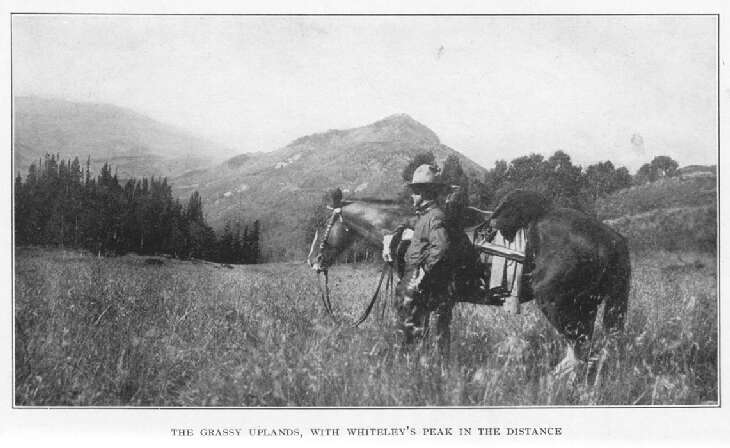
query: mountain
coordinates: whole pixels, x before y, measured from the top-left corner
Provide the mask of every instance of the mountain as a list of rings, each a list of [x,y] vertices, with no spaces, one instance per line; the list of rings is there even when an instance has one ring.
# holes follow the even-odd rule
[[[175,176],[191,169],[210,166],[228,157],[233,151],[222,146],[197,137],[186,131],[161,123],[128,109],[106,104],[72,102],[63,100],[37,97],[15,97],[14,102],[14,152],[15,172],[25,175],[30,164],[47,154],[59,154],[62,159],[77,157],[83,164],[89,156],[96,171],[104,162],[109,162],[121,178],[149,176]]]
[[[458,155],[465,173],[482,180],[485,170],[469,159],[442,143],[432,130],[405,114],[396,114],[365,126],[344,130],[331,130],[298,138],[284,148],[268,153],[246,154],[240,155],[212,168],[190,172],[175,178],[171,182],[177,194],[185,200],[195,189],[201,194],[208,222],[219,230],[228,221],[260,219],[261,223],[264,255],[271,259],[290,259],[303,256],[308,247],[304,238],[307,221],[315,205],[319,203],[327,190],[336,187],[341,187],[346,197],[364,197],[393,200],[403,188],[401,172],[416,153],[431,150],[441,165],[448,155]]]

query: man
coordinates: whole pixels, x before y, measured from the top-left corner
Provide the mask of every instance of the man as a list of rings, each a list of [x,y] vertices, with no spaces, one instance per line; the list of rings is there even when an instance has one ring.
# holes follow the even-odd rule
[[[398,296],[403,300],[398,305],[399,328],[404,344],[410,344],[432,331],[442,358],[448,359],[450,336],[449,326],[451,321],[453,304],[449,292],[450,265],[449,252],[451,241],[446,225],[446,216],[437,203],[437,197],[449,187],[441,182],[436,169],[429,165],[421,165],[415,171],[409,187],[412,193],[411,197],[418,216],[411,242],[405,254],[405,271],[398,286]],[[429,320],[434,320],[434,328],[429,331]]]

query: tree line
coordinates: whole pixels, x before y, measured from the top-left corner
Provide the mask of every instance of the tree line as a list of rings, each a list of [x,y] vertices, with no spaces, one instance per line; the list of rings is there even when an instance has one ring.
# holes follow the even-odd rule
[[[146,255],[164,254],[183,259],[195,258],[226,263],[257,263],[260,259],[260,224],[255,220],[251,226],[227,222],[222,234],[219,238],[205,220],[201,197],[197,191],[193,193],[185,205],[175,198],[166,178],[129,179],[122,185],[109,164],[104,164],[98,176],[92,177],[89,158],[84,169],[77,158],[63,161],[59,156],[47,155],[36,164],[32,163],[24,180],[19,173],[15,179],[14,198],[15,245],[37,245],[80,248],[107,255],[133,252]]]
[[[504,195],[515,189],[526,189],[541,192],[555,205],[574,208],[592,213],[597,199],[622,189],[678,175],[678,163],[667,156],[657,156],[650,162],[643,165],[633,177],[626,167],[615,167],[611,161],[602,161],[584,168],[573,163],[569,155],[562,151],[557,151],[548,158],[535,153],[513,159],[512,161],[498,160],[493,167],[486,172],[482,179],[467,176],[455,154],[448,156],[443,165],[441,172],[442,180],[448,183],[461,186],[466,192],[470,204],[481,208],[490,209],[495,207]],[[405,182],[409,182],[415,169],[423,163],[436,164],[433,152],[424,152],[414,156],[402,171],[402,177]],[[403,191],[400,196],[406,198],[409,192]]]

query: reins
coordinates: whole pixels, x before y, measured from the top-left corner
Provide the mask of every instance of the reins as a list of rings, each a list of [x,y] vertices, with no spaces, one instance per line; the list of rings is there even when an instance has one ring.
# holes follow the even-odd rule
[[[366,320],[369,316],[379,296],[380,290],[387,272],[390,274],[386,283],[386,291],[392,288],[393,282],[393,269],[390,263],[385,262],[383,266],[378,284],[376,289],[367,307],[361,316],[353,325],[353,327],[357,327]],[[384,318],[385,308],[384,306],[380,317]]]
[[[327,271],[324,271],[324,280],[325,278],[324,289],[322,286],[319,275],[318,273],[318,285],[320,289],[321,297],[324,307],[327,312],[330,316],[334,318],[334,314],[332,308],[331,302],[329,296],[328,279],[328,275]]]
[[[387,273],[388,274],[385,291],[393,291],[394,281],[393,267],[390,263],[384,262],[378,284],[366,308],[361,316],[353,323],[352,327],[357,327],[365,321],[369,316],[380,295],[381,288]],[[320,288],[322,302],[327,313],[334,319],[335,317],[332,307],[329,295],[328,280],[328,276],[327,271],[324,271],[324,278],[325,280],[323,288],[321,281],[317,281]],[[384,318],[386,306],[384,304],[381,314],[381,319]]]

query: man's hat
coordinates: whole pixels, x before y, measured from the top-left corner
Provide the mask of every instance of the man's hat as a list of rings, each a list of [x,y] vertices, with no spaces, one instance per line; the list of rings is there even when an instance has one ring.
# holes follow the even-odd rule
[[[412,181],[408,185],[411,187],[433,187],[442,188],[447,186],[443,182],[442,183],[438,168],[428,164],[422,164],[413,173]]]

